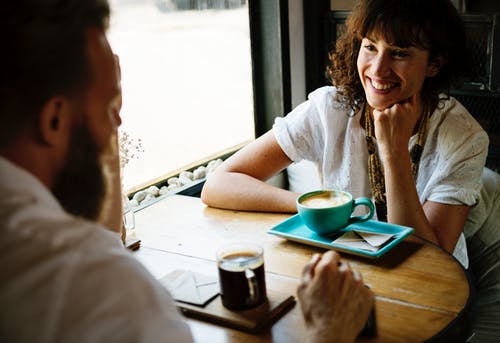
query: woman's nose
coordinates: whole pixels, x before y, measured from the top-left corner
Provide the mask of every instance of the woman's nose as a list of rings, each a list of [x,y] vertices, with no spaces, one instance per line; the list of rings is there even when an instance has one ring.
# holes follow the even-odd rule
[[[372,75],[379,77],[389,76],[391,68],[390,62],[390,58],[386,53],[380,52],[373,58],[371,67],[372,71]]]

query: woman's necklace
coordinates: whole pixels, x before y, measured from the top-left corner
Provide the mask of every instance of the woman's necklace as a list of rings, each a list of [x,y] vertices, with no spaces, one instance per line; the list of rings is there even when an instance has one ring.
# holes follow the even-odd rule
[[[375,136],[373,119],[371,115],[370,107],[365,103],[364,108],[365,130],[366,140],[368,152],[368,168],[369,180],[375,202],[377,214],[377,218],[381,221],[387,222],[387,206],[385,184],[384,173],[382,164],[376,150]],[[414,179],[416,180],[420,160],[425,142],[427,127],[429,116],[426,110],[422,115],[419,123],[416,143],[410,152],[411,164],[411,168]]]

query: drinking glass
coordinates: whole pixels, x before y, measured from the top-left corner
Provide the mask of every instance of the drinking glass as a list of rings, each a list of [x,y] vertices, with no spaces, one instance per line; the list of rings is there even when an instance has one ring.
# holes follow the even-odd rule
[[[126,237],[131,237],[135,236],[135,217],[134,212],[130,203],[130,201],[127,195],[123,194],[122,197],[122,218],[126,233]]]

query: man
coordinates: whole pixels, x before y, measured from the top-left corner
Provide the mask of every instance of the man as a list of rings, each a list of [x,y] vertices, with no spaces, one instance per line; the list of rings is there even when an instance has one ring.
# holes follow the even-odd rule
[[[0,101],[0,271],[0,341],[4,342],[124,342],[193,341],[188,327],[177,311],[170,295],[145,268],[124,250],[118,232],[121,224],[118,161],[116,133],[121,120],[119,114],[121,95],[116,62],[105,35],[109,12],[107,0],[20,0],[6,2],[0,11],[0,23],[2,38]],[[318,255],[306,266],[298,294],[306,323],[308,341],[353,341],[365,322],[373,302],[373,294],[365,288],[360,277],[345,264],[341,263],[337,254],[330,252],[322,257]]]

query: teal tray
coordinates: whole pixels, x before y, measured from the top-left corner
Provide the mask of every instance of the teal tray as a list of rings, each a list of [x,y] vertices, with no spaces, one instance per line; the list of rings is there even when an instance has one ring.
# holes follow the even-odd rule
[[[375,259],[383,255],[394,247],[407,237],[413,233],[414,229],[410,227],[403,226],[382,222],[371,220],[365,222],[348,225],[347,227],[328,236],[321,236],[310,230],[302,221],[299,215],[294,215],[266,232],[289,240],[323,248],[337,250],[343,252]],[[375,252],[355,248],[331,242],[349,230],[358,230],[367,232],[393,234],[394,236],[391,241]]]

